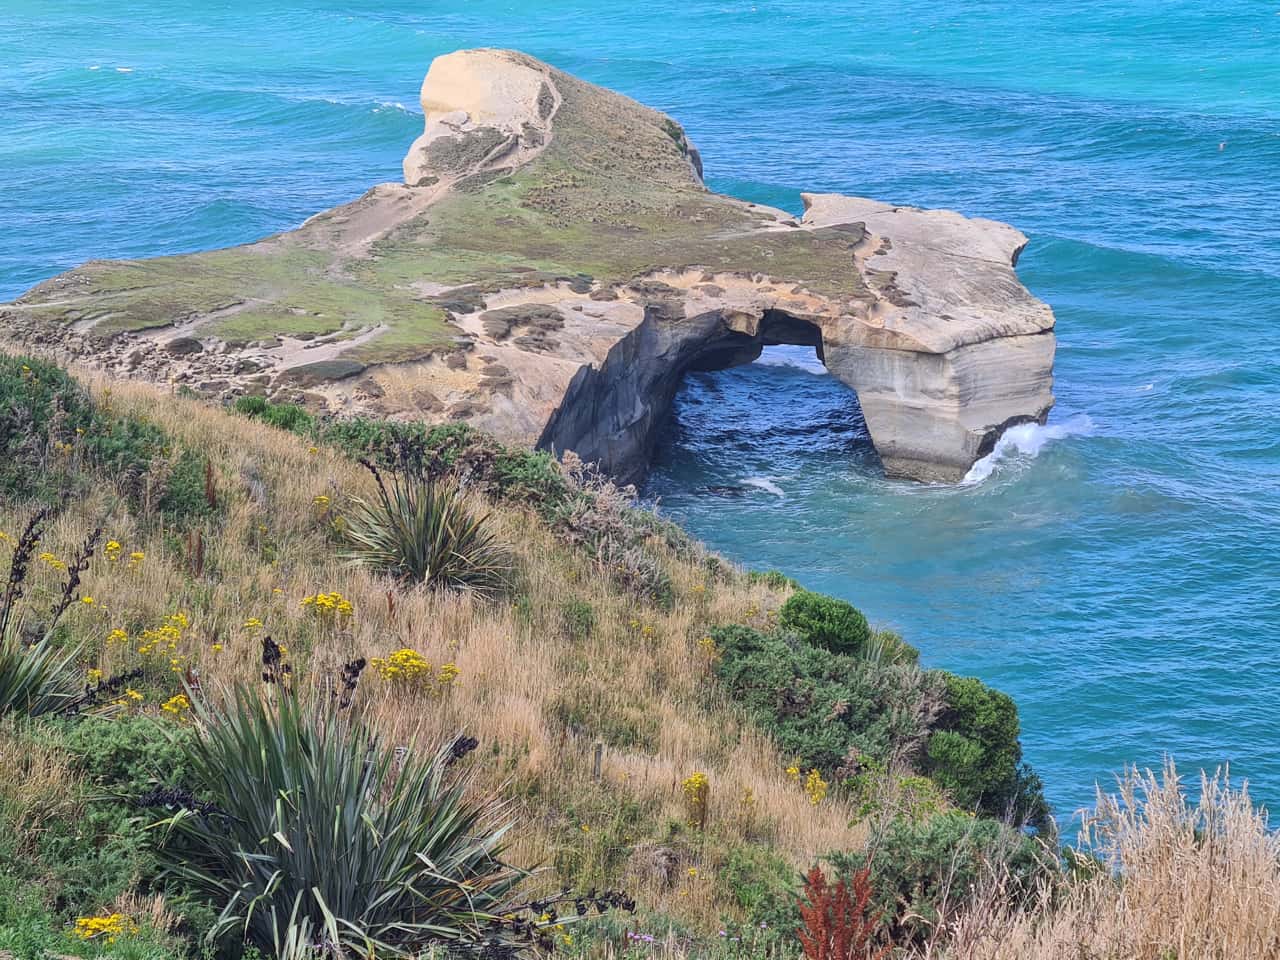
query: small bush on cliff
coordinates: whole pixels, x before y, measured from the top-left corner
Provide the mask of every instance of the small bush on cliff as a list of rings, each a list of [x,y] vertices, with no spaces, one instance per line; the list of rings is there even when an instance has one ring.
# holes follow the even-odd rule
[[[711,635],[719,656],[715,670],[733,697],[774,738],[783,755],[795,759],[802,768],[816,768],[828,775],[847,778],[864,756],[883,760],[913,757],[924,738],[940,692],[936,681],[910,664],[886,664],[831,653],[808,644],[789,642],[784,635],[766,635],[746,627],[734,626],[714,630]]]
[[[1020,728],[1016,705],[1010,697],[983,684],[980,680],[939,672],[945,688],[945,706],[927,743],[925,770],[959,805],[1016,822],[1027,822],[1043,830],[1049,825],[1048,812],[1038,778],[1021,764]]]
[[[285,403],[272,403],[261,397],[244,396],[236,399],[233,408],[239,413],[264,422],[276,427],[300,434],[310,431],[314,424],[314,418],[300,405]]]
[[[807,643],[841,654],[855,655],[861,651],[870,637],[870,630],[865,616],[848,602],[801,589],[790,596],[779,612],[779,625],[786,629],[793,630]]]
[[[59,485],[58,475],[66,469],[74,443],[91,427],[93,418],[92,405],[82,388],[61,368],[32,358],[0,355],[0,496],[18,499],[50,495]]]
[[[979,819],[955,810],[937,814],[921,822],[898,818],[891,822],[886,831],[872,842],[871,879],[879,908],[893,919],[892,934],[899,943],[919,942],[952,914],[969,904],[981,882],[996,877],[1004,878],[1004,892],[1014,902],[1033,894],[1039,884],[1058,875],[1057,856],[1043,844],[996,820]],[[831,861],[842,874],[849,874],[863,866],[863,855],[832,855]]]

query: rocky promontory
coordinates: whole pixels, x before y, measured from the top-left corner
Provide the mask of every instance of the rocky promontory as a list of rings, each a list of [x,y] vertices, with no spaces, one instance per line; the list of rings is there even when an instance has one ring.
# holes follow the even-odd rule
[[[1052,404],[1053,314],[1020,284],[1013,267],[1027,238],[1002,223],[836,195],[807,193],[802,217],[712,193],[702,183],[702,159],[676,121],[616,93],[585,83],[518,52],[474,49],[436,58],[421,88],[426,127],[404,160],[404,183],[378,185],[356,201],[315,216],[296,230],[241,247],[151,260],[89,262],[0,307],[0,325],[11,342],[129,376],[180,383],[214,399],[253,393],[304,402],[327,411],[471,423],[504,438],[577,454],[626,480],[642,476],[663,419],[686,371],[749,363],[767,344],[813,344],[830,372],[855,390],[888,475],[955,481],[1013,424],[1043,420]]]

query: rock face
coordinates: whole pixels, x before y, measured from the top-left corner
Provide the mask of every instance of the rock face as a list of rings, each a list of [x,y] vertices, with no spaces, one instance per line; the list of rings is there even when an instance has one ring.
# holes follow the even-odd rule
[[[710,193],[701,182],[702,160],[673,119],[516,52],[476,49],[434,60],[422,87],[425,128],[404,159],[405,184],[377,186],[359,200],[314,217],[297,230],[242,247],[145,261],[95,261],[40,285],[0,311],[0,326],[18,343],[130,376],[188,383],[216,398],[250,392],[319,404],[332,412],[470,422],[508,439],[576,453],[626,480],[642,476],[665,415],[686,371],[750,363],[767,344],[812,344],[830,371],[855,390],[888,475],[955,481],[1014,423],[1043,420],[1052,404],[1053,313],[1020,285],[1013,268],[1027,238],[1005,224],[837,195],[805,195],[803,217]]]

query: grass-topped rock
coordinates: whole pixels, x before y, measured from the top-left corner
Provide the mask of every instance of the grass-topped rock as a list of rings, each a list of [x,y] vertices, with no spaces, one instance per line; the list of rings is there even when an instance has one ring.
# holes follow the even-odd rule
[[[578,454],[628,481],[644,471],[654,436],[686,371],[750,362],[767,343],[812,344],[833,374],[856,389],[871,433],[888,473],[924,479],[958,480],[1012,423],[1043,419],[1052,403],[1053,314],[1020,285],[1012,267],[1027,238],[1000,223],[834,195],[806,195],[803,217],[709,192],[702,182],[702,159],[676,120],[514,51],[471,50],[437,58],[423,83],[424,132],[404,158],[404,183],[379,185],[355,201],[314,217],[296,230],[230,249],[141,261],[93,261],[40,285],[0,310],[0,322],[9,338],[129,376],[182,383],[203,396],[297,398],[330,412],[468,422],[510,440]]]

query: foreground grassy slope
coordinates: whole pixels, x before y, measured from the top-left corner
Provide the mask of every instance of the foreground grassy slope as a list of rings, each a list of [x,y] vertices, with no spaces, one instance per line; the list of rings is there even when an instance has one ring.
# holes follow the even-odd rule
[[[458,677],[433,696],[368,676],[363,685],[379,730],[394,742],[439,741],[461,730],[481,741],[488,787],[514,799],[521,824],[516,860],[551,866],[544,883],[623,883],[650,907],[706,928],[734,907],[714,876],[727,855],[753,844],[797,869],[828,850],[855,847],[863,840],[847,804],[833,797],[816,807],[786,773],[784,758],[730,707],[711,680],[713,657],[704,639],[716,624],[770,621],[786,594],[680,546],[679,552],[656,537],[648,547],[670,580],[670,600],[650,603],[617,586],[588,555],[563,545],[530,510],[501,508],[491,514],[497,533],[515,550],[520,576],[514,594],[498,603],[421,591],[389,593],[388,582],[340,563],[333,537],[334,507],[352,495],[371,496],[372,478],[352,460],[280,429],[137,385],[94,383],[95,396],[118,416],[146,421],[183,448],[208,458],[218,511],[186,524],[156,522],[143,490],[141,511],[111,482],[96,483],[68,502],[39,547],[50,558],[35,564],[27,602],[38,610],[60,592],[64,563],[96,526],[118,547],[117,559],[93,558],[65,624],[69,633],[90,643],[83,669],[111,676],[149,662],[145,699],[127,709],[170,720],[158,707],[179,692],[188,669],[209,689],[256,681],[264,632],[285,645],[296,676],[319,684],[354,657],[384,658],[399,648],[413,648],[435,665],[456,664]],[[699,770],[713,782],[708,814],[715,840],[686,837],[682,781]],[[355,610],[350,618],[325,618],[300,603],[305,597],[339,592]],[[179,616],[184,620],[176,646],[141,652],[139,638]],[[11,499],[0,502],[0,528],[10,540],[18,534],[31,506]],[[596,742],[605,743],[599,780],[591,773]],[[202,474],[193,496],[198,504],[206,480]],[[121,630],[130,642],[110,639]]]
[[[752,575],[729,566],[580,467],[501,447],[462,427],[431,432],[433,455],[468,482],[466,500],[510,551],[514,578],[496,597],[412,588],[342,560],[356,498],[373,500],[376,482],[350,455],[407,435],[378,422],[317,422],[302,410],[246,400],[233,412],[140,386],[73,380],[40,362],[0,358],[0,552],[7,555],[41,504],[57,504],[26,576],[16,579],[23,611],[0,662],[0,948],[24,960],[60,955],[154,958],[198,955],[219,906],[159,875],[157,818],[138,798],[190,782],[194,731],[218,725],[218,704],[275,701],[285,678],[304,701],[322,706],[349,697],[341,668],[362,657],[369,663],[352,696],[382,743],[409,756],[464,735],[475,740],[464,783],[472,798],[515,826],[506,860],[536,871],[524,894],[624,888],[640,909],[555,932],[555,946],[568,956],[798,958],[797,876],[817,863],[871,884],[867,913],[875,941],[900,958],[1227,958],[1280,956],[1280,842],[1244,793],[1210,781],[1194,806],[1170,767],[1163,780],[1130,774],[1118,799],[1103,797],[1079,848],[1058,858],[1034,776],[1021,765],[1013,702],[973,680],[920,669],[916,651],[845,604],[802,591],[780,574]],[[75,654],[73,686],[94,694],[79,715],[12,697],[2,685],[53,622],[52,642]],[[999,821],[1007,815],[1042,825],[1034,840]],[[279,644],[284,663],[264,667],[265,636]],[[220,955],[255,957],[232,936]]]

